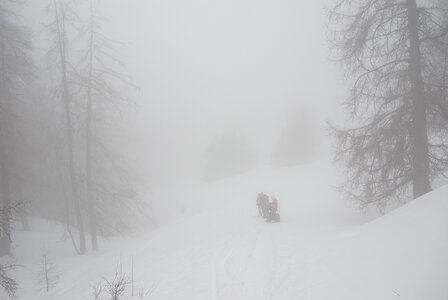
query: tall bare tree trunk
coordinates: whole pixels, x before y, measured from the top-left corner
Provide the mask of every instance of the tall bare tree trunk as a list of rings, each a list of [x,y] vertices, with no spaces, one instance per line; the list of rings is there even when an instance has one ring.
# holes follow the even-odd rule
[[[11,215],[11,209],[9,209],[11,202],[10,188],[9,173],[9,168],[8,159],[4,156],[6,155],[5,146],[5,135],[4,131],[3,124],[0,124],[0,165],[1,185],[0,183],[2,202],[1,219],[1,223],[3,234],[3,236],[0,235],[0,256],[5,255],[11,255],[11,229],[10,225]]]
[[[17,212],[21,221],[23,231],[29,231],[30,227],[28,219],[28,214],[26,208],[26,204],[24,203],[22,190],[22,186],[20,180],[21,179],[16,179],[15,182],[14,186],[15,196],[16,201],[21,204]]]
[[[407,0],[408,25],[409,39],[409,49],[411,86],[412,108],[413,125],[411,129],[412,131],[412,148],[413,164],[412,168],[413,184],[413,197],[416,198],[432,190],[429,183],[429,156],[426,111],[426,100],[424,92],[424,86],[422,76],[421,60],[420,43],[418,33],[418,15],[416,5],[416,0]]]
[[[93,60],[93,52],[94,48],[93,43],[94,36],[93,19],[93,4],[90,0],[90,37],[89,68],[87,98],[87,106],[86,129],[86,161],[87,191],[88,211],[92,248],[94,251],[98,250],[97,232],[97,228],[95,208],[93,197],[92,185],[91,162],[91,149],[92,131],[91,127],[92,123],[92,88]]]
[[[59,19],[59,13],[57,7],[56,1],[54,0],[55,12],[56,17],[59,42],[59,49],[61,60],[61,68],[63,79],[63,88],[66,119],[66,130],[68,145],[69,166],[70,172],[69,171],[70,178],[72,199],[74,204],[75,214],[77,222],[80,242],[79,249],[79,254],[83,254],[86,252],[85,237],[84,229],[78,196],[77,193],[77,187],[75,175],[74,158],[71,115],[70,108],[70,102],[66,66],[67,62],[66,59],[65,25],[64,14]]]
[[[11,204],[9,169],[8,159],[6,155],[5,143],[6,133],[5,127],[7,123],[5,119],[8,113],[7,112],[8,100],[5,95],[3,95],[4,99],[1,99],[1,110],[3,113],[0,120],[0,183],[2,202],[0,207],[4,208],[0,212],[1,230],[4,235],[0,235],[0,256],[5,255],[11,255],[11,234],[10,229],[11,211],[9,208]],[[3,91],[5,87],[5,75],[3,70],[0,69],[0,91]],[[3,47],[1,47],[0,50],[2,69],[3,69],[5,57],[4,58]]]

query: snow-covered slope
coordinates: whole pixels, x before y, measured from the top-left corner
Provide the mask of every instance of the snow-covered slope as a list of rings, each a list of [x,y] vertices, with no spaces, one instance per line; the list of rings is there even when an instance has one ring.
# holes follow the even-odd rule
[[[29,241],[34,234],[33,247],[37,248],[41,237],[46,237],[48,249],[51,237],[43,233],[21,234],[16,245],[17,260],[26,262],[26,268],[18,270],[16,277],[23,281],[19,295],[24,299],[92,299],[92,286],[103,277],[112,278],[121,255],[121,271],[130,276],[132,258],[134,262],[134,298],[139,300],[138,291],[152,291],[142,299],[329,299],[333,300],[386,299],[448,299],[448,286],[445,282],[448,274],[448,187],[443,187],[375,220],[368,216],[359,215],[336,194],[332,186],[337,183],[337,177],[326,164],[317,163],[306,166],[256,172],[217,182],[185,186],[156,193],[159,201],[165,200],[173,216],[182,213],[184,217],[166,222],[160,228],[142,236],[117,240],[104,244],[102,252],[80,257],[70,253],[70,244],[58,244],[56,263],[60,270],[60,283],[48,293],[38,290],[31,271],[37,268],[23,248],[30,247]],[[282,223],[268,224],[256,215],[255,204],[256,194],[261,191],[276,195],[280,200]],[[129,299],[132,287],[128,286]]]
[[[328,249],[324,262],[330,271],[326,275],[326,282],[330,283],[336,294],[343,295],[345,299],[407,299],[448,299],[448,185],[425,195],[394,211],[365,225],[354,228],[327,245]]]

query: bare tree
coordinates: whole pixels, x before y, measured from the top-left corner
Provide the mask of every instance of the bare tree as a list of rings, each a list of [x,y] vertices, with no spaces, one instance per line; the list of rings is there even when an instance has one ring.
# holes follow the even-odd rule
[[[24,210],[25,204],[20,202],[16,202],[8,205],[9,206],[0,205],[0,220],[5,223],[9,224],[11,222],[12,218],[14,212]],[[0,226],[0,252],[4,255],[11,255],[11,231],[6,230],[4,226]]]
[[[362,208],[372,204],[381,209],[385,208],[391,199],[407,199],[412,192],[413,199],[431,190],[430,184],[433,179],[444,174],[448,166],[445,138],[440,136],[441,131],[446,135],[448,127],[446,121],[441,119],[440,109],[428,101],[435,69],[430,66],[436,52],[441,53],[447,50],[446,36],[448,32],[447,20],[447,10],[435,2],[427,2],[416,4],[416,0],[339,0],[333,8],[329,9],[329,16],[332,29],[330,38],[348,77],[354,79],[350,97],[346,103],[354,128],[344,129],[331,126],[338,143],[336,154],[336,161],[345,161],[347,166],[346,183],[342,188],[351,198],[359,202]]]
[[[58,283],[59,279],[59,274],[56,267],[56,264],[53,257],[50,256],[47,250],[44,250],[39,258],[39,270],[36,275],[39,283],[47,292]]]
[[[103,136],[105,136],[105,130],[115,131],[115,124],[109,124],[105,125],[105,120],[116,119],[116,115],[121,116],[121,105],[131,103],[120,91],[120,88],[132,86],[127,77],[123,75],[122,68],[124,64],[116,58],[115,48],[121,44],[108,39],[102,32],[101,27],[104,19],[100,16],[94,0],[89,0],[89,7],[90,17],[86,33],[88,44],[81,60],[86,66],[81,86],[85,88],[87,94],[85,135],[86,171],[87,212],[93,250],[98,250],[98,242],[97,237],[98,231],[105,234],[126,232],[129,227],[126,220],[128,214],[135,215],[138,209],[134,209],[138,203],[135,192],[132,190],[127,169],[119,163],[119,159]]]
[[[56,54],[56,62],[60,69],[61,79],[59,88],[64,106],[65,112],[67,147],[68,154],[69,170],[70,192],[73,204],[79,236],[79,247],[75,246],[76,251],[80,254],[84,254],[86,251],[84,227],[81,210],[80,200],[78,194],[78,186],[76,178],[75,161],[75,155],[73,131],[72,110],[71,106],[73,101],[70,89],[70,63],[68,59],[68,52],[69,48],[67,34],[68,23],[67,12],[69,8],[61,2],[54,0],[49,8],[53,13],[53,20],[48,27],[54,38],[54,51]]]
[[[0,237],[0,256],[6,254],[10,254],[11,232],[10,223],[12,210],[6,209],[14,204],[12,187],[11,187],[17,167],[18,160],[13,150],[18,148],[16,134],[17,125],[19,121],[17,116],[18,104],[23,99],[21,90],[29,81],[32,65],[29,53],[31,49],[27,30],[19,24],[20,16],[15,12],[15,8],[10,3],[10,1],[2,0],[0,3],[0,192],[3,210],[0,220],[3,237]]]
[[[8,272],[16,269],[17,265],[13,263],[2,263],[4,264],[0,264],[0,285],[6,293],[10,299],[14,299],[16,298],[16,294],[18,287],[18,282],[9,275]]]
[[[95,211],[95,207],[92,193],[92,177],[91,154],[92,126],[92,94],[94,85],[93,81],[94,71],[94,61],[95,37],[96,37],[94,28],[95,22],[95,18],[93,10],[93,1],[91,0],[90,3],[90,15],[89,38],[88,67],[87,90],[87,100],[86,123],[86,175],[87,197],[88,207],[89,223],[91,236],[92,250],[98,250],[97,231],[97,223]]]

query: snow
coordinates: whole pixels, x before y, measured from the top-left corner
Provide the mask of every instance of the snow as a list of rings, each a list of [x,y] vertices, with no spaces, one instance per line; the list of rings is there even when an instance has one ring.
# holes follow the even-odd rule
[[[154,201],[165,201],[165,206],[153,206],[165,219],[156,220],[162,226],[143,235],[101,242],[101,252],[78,256],[74,253],[68,240],[61,237],[62,227],[40,220],[32,220],[32,232],[18,232],[14,247],[16,261],[26,267],[17,269],[14,275],[21,283],[19,293],[20,299],[92,299],[92,287],[104,277],[111,278],[117,269],[130,276],[132,258],[134,262],[134,297],[130,297],[131,285],[127,290],[129,299],[139,299],[138,290],[151,291],[144,299],[344,299],[448,299],[448,255],[448,186],[440,188],[384,216],[374,219],[374,215],[360,215],[332,187],[338,183],[339,174],[335,173],[328,163],[316,163],[303,166],[260,170],[224,180],[204,183],[190,183],[180,187],[158,191],[152,195]],[[33,275],[37,270],[36,260],[40,249],[46,247],[54,255],[61,281],[48,293],[40,289]],[[255,198],[260,191],[276,196],[280,203],[281,223],[266,223],[256,215]]]
[[[442,187],[377,220],[351,231],[351,235],[342,238],[331,245],[332,253],[327,256],[325,263],[334,271],[337,278],[334,282],[336,286],[342,286],[346,283],[353,284],[356,288],[345,291],[349,299],[363,298],[376,299],[395,299],[399,294],[402,299],[448,299],[448,285],[446,284],[448,261],[446,254],[448,249],[448,203],[447,199],[448,187]]]

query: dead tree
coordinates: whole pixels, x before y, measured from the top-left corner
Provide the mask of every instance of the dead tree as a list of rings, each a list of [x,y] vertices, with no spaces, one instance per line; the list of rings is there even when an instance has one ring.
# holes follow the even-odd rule
[[[431,190],[431,180],[445,174],[448,164],[445,138],[438,136],[441,131],[447,134],[448,123],[440,119],[441,113],[429,100],[434,71],[430,65],[435,52],[439,53],[447,50],[446,36],[448,32],[447,20],[447,10],[436,3],[420,3],[417,7],[416,0],[339,0],[335,6],[329,10],[330,26],[330,41],[349,78],[353,80],[350,98],[345,102],[354,127],[347,129],[330,126],[338,144],[335,159],[346,163],[346,182],[342,188],[348,196],[359,203],[361,207],[373,205],[383,210],[391,200],[404,200],[421,196]]]

